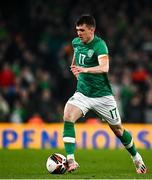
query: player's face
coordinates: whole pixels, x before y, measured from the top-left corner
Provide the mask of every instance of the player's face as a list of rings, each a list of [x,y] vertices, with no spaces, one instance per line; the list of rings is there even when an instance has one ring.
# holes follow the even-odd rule
[[[95,28],[88,26],[86,24],[82,24],[84,25],[76,26],[76,29],[78,36],[83,43],[87,43],[91,41],[93,39],[94,35]]]

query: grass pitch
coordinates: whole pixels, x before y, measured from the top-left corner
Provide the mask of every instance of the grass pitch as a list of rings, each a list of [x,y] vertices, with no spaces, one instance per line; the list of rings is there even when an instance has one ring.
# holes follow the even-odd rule
[[[62,175],[53,175],[48,173],[45,166],[46,160],[48,156],[55,152],[61,153],[65,155],[64,151],[56,149],[44,150],[10,150],[4,149],[6,150],[0,150],[0,179],[152,179],[152,158],[151,154],[152,154],[151,150],[138,150],[143,156],[145,163],[148,168],[147,174],[136,174],[135,168],[129,155],[125,150],[107,150],[103,149],[93,150],[76,150],[76,160],[80,163],[80,168],[76,171],[72,173],[66,173]]]

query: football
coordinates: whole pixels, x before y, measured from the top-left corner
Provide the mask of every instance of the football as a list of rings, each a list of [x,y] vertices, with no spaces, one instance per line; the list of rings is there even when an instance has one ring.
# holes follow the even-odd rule
[[[49,172],[49,173],[54,174],[64,174],[66,172],[67,168],[67,162],[66,157],[61,154],[57,153],[56,153],[52,154],[52,155],[48,157],[46,164],[46,167]]]

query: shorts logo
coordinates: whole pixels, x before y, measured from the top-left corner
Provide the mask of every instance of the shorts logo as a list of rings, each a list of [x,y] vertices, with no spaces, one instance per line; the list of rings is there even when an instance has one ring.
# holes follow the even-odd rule
[[[75,98],[72,96],[69,100],[69,101],[73,101]]]
[[[93,49],[89,49],[88,52],[88,57],[92,58],[91,57],[93,56],[94,52],[94,50]]]

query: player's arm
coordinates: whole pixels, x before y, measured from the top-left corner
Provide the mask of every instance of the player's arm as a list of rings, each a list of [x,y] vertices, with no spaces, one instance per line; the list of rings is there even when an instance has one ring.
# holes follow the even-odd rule
[[[86,68],[86,73],[107,73],[109,70],[109,59],[108,55],[101,55],[97,57],[99,58],[98,59],[99,65],[94,67]]]
[[[72,62],[70,68],[71,66],[76,64],[75,57],[73,54]]]
[[[86,68],[77,66],[74,65],[73,67],[73,71],[75,74],[84,73],[91,73],[95,74],[102,73],[107,73],[109,70],[109,58],[107,54],[103,55],[98,56],[98,60],[99,64],[98,66]]]
[[[75,68],[73,67],[76,67],[76,63],[75,56],[73,56],[71,66],[70,67],[73,74],[76,78],[78,78],[78,74]]]

